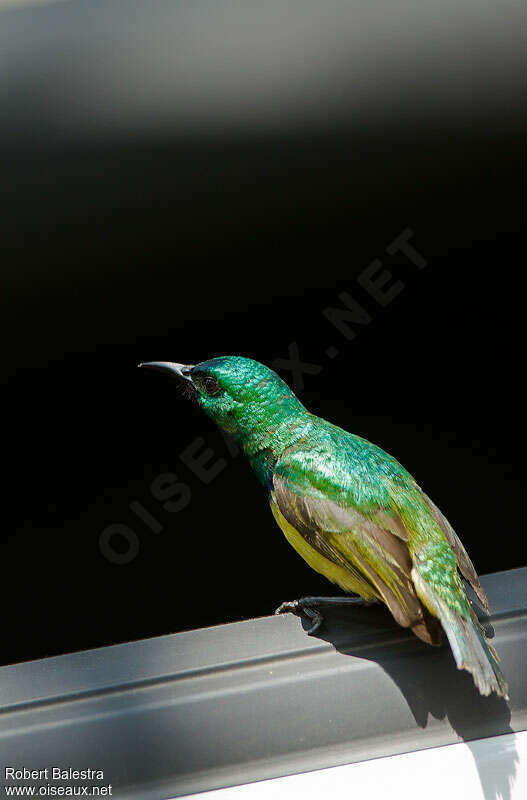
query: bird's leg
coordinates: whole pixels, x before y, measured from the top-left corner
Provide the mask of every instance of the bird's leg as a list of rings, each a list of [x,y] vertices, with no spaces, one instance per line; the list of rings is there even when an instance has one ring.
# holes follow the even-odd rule
[[[351,597],[331,597],[309,596],[292,601],[285,601],[275,610],[275,614],[279,614],[291,611],[303,611],[313,622],[312,626],[307,630],[307,635],[312,635],[318,631],[323,622],[323,615],[314,607],[327,606],[353,606],[368,605],[368,602],[358,595]]]

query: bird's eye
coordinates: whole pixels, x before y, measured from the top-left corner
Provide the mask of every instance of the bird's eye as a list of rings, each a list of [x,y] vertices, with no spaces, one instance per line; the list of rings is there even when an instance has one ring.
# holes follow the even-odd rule
[[[203,387],[206,393],[210,396],[216,395],[220,392],[221,388],[219,383],[215,377],[207,376],[203,382]]]

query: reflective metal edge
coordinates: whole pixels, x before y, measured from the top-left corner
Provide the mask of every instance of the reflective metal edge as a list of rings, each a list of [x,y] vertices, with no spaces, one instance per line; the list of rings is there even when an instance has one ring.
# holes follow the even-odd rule
[[[485,576],[482,581],[489,595],[496,646],[510,685],[511,702],[478,696],[469,675],[456,670],[448,648],[431,649],[396,626],[383,609],[364,608],[328,613],[324,630],[315,638],[306,637],[301,619],[292,615],[264,618],[150,639],[0,668],[0,749],[3,765],[41,769],[52,766],[102,769],[115,797],[163,798],[282,775],[527,729],[527,678],[524,664],[527,640],[527,572],[527,568]]]

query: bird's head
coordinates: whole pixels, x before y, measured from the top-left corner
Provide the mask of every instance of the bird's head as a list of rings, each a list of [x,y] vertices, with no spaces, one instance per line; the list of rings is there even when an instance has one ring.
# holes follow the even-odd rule
[[[166,372],[185,382],[206,414],[225,430],[243,441],[252,436],[264,434],[290,415],[301,413],[305,409],[287,385],[276,373],[261,363],[248,358],[232,356],[214,358],[194,365],[186,365],[170,362],[150,362],[139,365]]]

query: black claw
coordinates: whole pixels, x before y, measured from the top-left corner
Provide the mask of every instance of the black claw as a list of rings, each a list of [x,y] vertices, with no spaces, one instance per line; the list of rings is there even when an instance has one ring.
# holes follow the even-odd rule
[[[318,631],[323,622],[323,616],[316,610],[311,607],[309,602],[310,598],[302,598],[298,600],[288,601],[283,602],[275,611],[275,616],[283,613],[303,611],[309,619],[313,620],[313,623],[310,628],[306,630],[307,635],[312,635]]]
[[[283,602],[274,612],[276,615],[288,612],[295,612],[302,610],[313,622],[310,628],[306,631],[308,635],[312,635],[317,632],[323,623],[324,618],[320,612],[314,606],[332,607],[341,606],[352,606],[369,605],[369,603],[359,596],[337,597],[330,597],[308,596],[296,600]]]
[[[300,600],[295,600],[293,601],[285,601],[275,610],[274,614],[277,615],[288,612],[292,611],[296,611],[300,606]]]
[[[320,628],[323,622],[323,616],[318,612],[312,609],[304,608],[304,611],[309,618],[313,620],[313,624],[306,631],[307,635],[311,636],[315,634]]]

